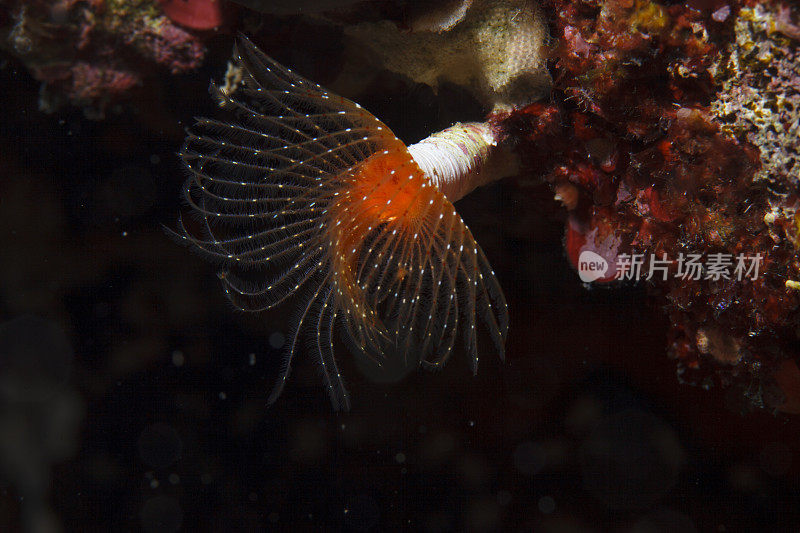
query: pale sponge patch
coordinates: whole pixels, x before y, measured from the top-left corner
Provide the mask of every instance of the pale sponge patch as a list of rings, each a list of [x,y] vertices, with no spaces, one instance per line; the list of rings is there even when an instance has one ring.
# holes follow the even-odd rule
[[[413,25],[411,33],[388,21],[363,23],[345,28],[345,33],[359,44],[369,61],[437,89],[441,83],[448,82],[469,88],[489,107],[496,108],[521,106],[539,98],[550,90],[551,80],[545,64],[548,40],[547,29],[542,12],[534,2],[517,0],[475,0],[454,5],[454,15],[443,19],[446,24],[431,24],[429,20]]]

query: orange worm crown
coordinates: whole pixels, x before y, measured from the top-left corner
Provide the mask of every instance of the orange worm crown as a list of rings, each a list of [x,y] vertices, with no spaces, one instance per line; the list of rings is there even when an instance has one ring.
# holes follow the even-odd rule
[[[343,325],[344,339],[352,352],[379,364],[396,357],[408,365],[440,365],[448,359],[460,330],[476,372],[478,361],[476,321],[480,317],[502,358],[509,319],[503,293],[485,256],[452,205],[387,126],[357,104],[332,93],[286,69],[259,51],[248,39],[241,37],[234,55],[241,77],[233,88],[210,86],[223,107],[235,110],[237,122],[228,123],[202,118],[190,129],[181,156],[191,174],[184,189],[186,201],[203,222],[204,236],[194,236],[181,224],[181,238],[224,265],[220,276],[225,291],[237,308],[260,311],[275,306],[294,293],[302,295],[299,315],[289,339],[285,368],[268,402],[273,403],[282,391],[302,335],[307,336],[319,362],[334,408],[349,408],[349,400],[333,351],[333,332],[337,321]],[[257,282],[244,280],[248,269],[256,271]]]

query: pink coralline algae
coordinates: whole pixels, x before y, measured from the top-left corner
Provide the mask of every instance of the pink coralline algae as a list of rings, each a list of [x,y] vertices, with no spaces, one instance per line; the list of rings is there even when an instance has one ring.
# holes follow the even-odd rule
[[[163,14],[155,0],[137,0],[126,2],[115,0],[80,2],[72,0],[36,0],[32,2],[6,0],[0,3],[0,47],[20,60],[36,79],[43,82],[39,107],[47,111],[56,109],[64,101],[84,108],[88,116],[100,118],[109,102],[123,95],[133,87],[142,84],[144,79],[158,68],[163,68],[174,74],[190,71],[198,67],[204,59],[205,49],[199,38],[177,26]]]
[[[671,4],[645,0],[550,0],[545,5],[558,45],[553,55],[555,91],[552,103],[534,104],[497,119],[511,136],[520,140],[519,151],[527,167],[547,180],[568,213],[565,234],[566,253],[577,270],[583,253],[590,251],[610,264],[606,274],[593,280],[610,286],[642,281],[661,302],[672,323],[667,353],[678,362],[679,380],[707,387],[718,385],[734,387],[751,405],[800,413],[800,216],[799,163],[800,79],[797,52],[798,10],[788,4],[718,1]]]
[[[70,65],[45,66],[36,69],[33,74],[44,83],[40,100],[40,110],[45,111],[54,111],[49,106],[53,104],[53,99],[58,97],[51,93],[56,89],[72,103],[86,108],[106,99],[110,99],[123,94],[138,84],[140,80],[133,73],[112,68],[99,66],[80,61]]]
[[[176,74],[189,71],[199,66],[202,61],[205,51],[203,47],[196,38],[179,27],[169,24],[163,24],[155,31],[144,31],[137,35],[130,36],[125,39],[126,43],[139,49],[143,56],[153,60],[158,64],[167,67],[171,73]]]

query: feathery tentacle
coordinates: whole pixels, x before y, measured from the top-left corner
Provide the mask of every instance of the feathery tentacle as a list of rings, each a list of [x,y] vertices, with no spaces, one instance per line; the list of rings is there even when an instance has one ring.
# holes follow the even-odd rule
[[[243,77],[237,87],[210,87],[223,108],[233,110],[238,120],[231,124],[201,117],[189,130],[180,156],[191,173],[184,191],[188,206],[202,219],[204,236],[195,236],[180,222],[181,238],[223,266],[220,276],[225,291],[236,306],[248,310],[267,309],[298,293],[304,298],[296,327],[292,333],[285,368],[268,401],[273,402],[282,391],[304,330],[311,331],[310,348],[316,352],[334,407],[349,408],[349,399],[333,353],[333,330],[338,320],[351,350],[381,364],[389,358],[401,358],[409,364],[441,365],[448,359],[460,330],[475,370],[478,360],[476,321],[480,317],[501,356],[509,323],[503,293],[484,255],[451,203],[475,185],[457,182],[464,170],[456,165],[450,174],[441,169],[442,154],[463,140],[493,144],[485,126],[467,125],[409,150],[387,126],[357,104],[332,93],[279,65],[241,36],[234,57]],[[479,147],[469,153],[473,167],[485,160],[488,148]],[[425,171],[411,155],[417,152]]]

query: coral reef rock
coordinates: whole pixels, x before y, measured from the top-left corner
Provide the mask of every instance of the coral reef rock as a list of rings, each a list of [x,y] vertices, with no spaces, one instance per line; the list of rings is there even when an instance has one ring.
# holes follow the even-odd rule
[[[89,118],[102,118],[109,102],[121,97],[160,67],[174,74],[190,71],[200,65],[205,55],[205,49],[199,38],[177,26],[163,14],[156,0],[136,0],[123,2],[118,0],[79,2],[72,0],[36,0],[29,2],[13,0],[0,3],[0,48],[20,60],[37,80],[41,81],[40,108],[44,111],[53,111],[66,102],[82,107]]]
[[[544,6],[559,44],[555,53],[553,102],[534,104],[499,118],[503,129],[520,140],[519,151],[530,176],[543,175],[567,211],[566,247],[568,257],[584,281],[603,284],[645,283],[664,308],[671,322],[668,353],[677,360],[680,380],[706,387],[719,384],[740,392],[741,404],[800,412],[800,373],[796,364],[800,358],[800,195],[798,189],[798,122],[800,118],[797,8],[781,3],[728,2],[706,3],[701,7],[643,0],[612,0],[601,3],[584,0],[553,0]],[[595,263],[611,267],[601,275],[584,276],[583,254],[590,252]]]

